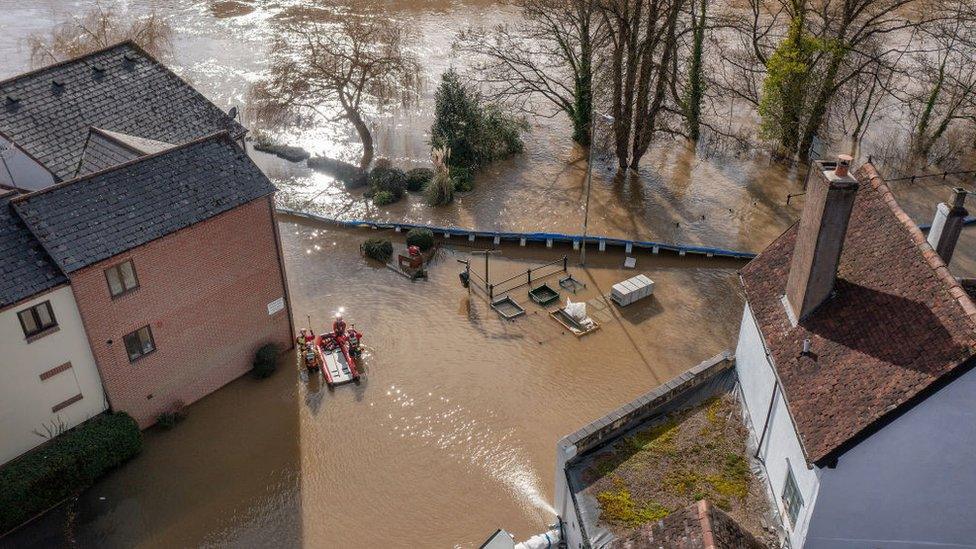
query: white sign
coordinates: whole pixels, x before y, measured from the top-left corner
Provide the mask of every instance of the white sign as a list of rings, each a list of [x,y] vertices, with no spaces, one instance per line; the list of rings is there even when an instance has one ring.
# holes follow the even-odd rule
[[[276,300],[271,302],[267,306],[268,314],[272,315],[284,309],[285,305],[284,298],[280,298]]]

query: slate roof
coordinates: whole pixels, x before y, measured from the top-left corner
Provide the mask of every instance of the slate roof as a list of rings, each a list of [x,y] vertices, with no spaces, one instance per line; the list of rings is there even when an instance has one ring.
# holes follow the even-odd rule
[[[47,67],[0,82],[0,130],[41,163],[60,180],[72,179],[78,169],[90,128],[95,127],[167,143],[180,144],[225,130],[236,138],[242,136],[246,130],[192,87],[131,42],[124,42],[79,58]]]
[[[706,500],[702,500],[696,503],[672,513],[665,518],[642,526],[626,537],[613,540],[609,549],[765,549],[766,547],[728,515]]]
[[[903,212],[873,166],[867,163],[855,174],[860,183],[844,243],[834,294],[794,328],[789,320],[782,302],[798,225],[791,227],[740,272],[747,299],[767,346],[808,461],[822,465],[879,428],[897,414],[916,403],[967,367],[963,363],[976,353],[976,307],[909,217]],[[801,356],[803,339],[811,340],[811,356]]]
[[[67,283],[68,280],[19,218],[10,206],[11,199],[17,196],[16,192],[0,193],[0,309],[4,308],[34,295]]]
[[[95,173],[149,154],[154,154],[173,147],[173,144],[165,143],[108,131],[97,128],[91,128],[76,175],[76,177]]]
[[[226,132],[201,139],[100,172],[12,199],[12,206],[65,273],[70,273],[274,192],[274,186]]]

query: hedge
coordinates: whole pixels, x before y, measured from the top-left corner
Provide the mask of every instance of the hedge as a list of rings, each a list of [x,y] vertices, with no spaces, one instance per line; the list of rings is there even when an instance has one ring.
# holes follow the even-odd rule
[[[409,230],[406,235],[406,242],[408,246],[415,245],[419,247],[423,251],[429,250],[434,244],[434,237],[433,233],[430,229],[422,228],[415,228]]]
[[[366,256],[380,261],[385,263],[390,260],[393,254],[393,247],[391,241],[384,239],[372,238],[365,241],[363,245],[363,250]]]
[[[128,414],[120,412],[101,415],[61,435],[35,450],[0,468],[0,534],[10,530],[43,511],[90,486],[101,476],[138,454],[142,446],[142,436],[137,424]]]
[[[388,193],[385,204],[393,203],[402,199],[405,194],[407,187],[407,175],[401,170],[396,168],[376,167],[369,173],[368,178],[370,188],[368,192],[369,197],[373,197],[383,192]]]

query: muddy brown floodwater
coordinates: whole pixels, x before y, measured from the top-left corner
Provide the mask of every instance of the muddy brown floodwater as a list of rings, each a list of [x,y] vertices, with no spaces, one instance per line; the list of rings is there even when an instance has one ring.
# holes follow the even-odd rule
[[[281,226],[296,323],[310,315],[319,330],[340,305],[366,335],[368,381],[330,391],[297,370],[290,355],[277,375],[261,383],[244,377],[191,407],[188,420],[170,432],[148,432],[145,453],[85,493],[77,504],[0,543],[33,542],[42,545],[65,534],[83,546],[120,547],[224,546],[401,547],[474,547],[499,526],[525,539],[550,523],[555,441],[561,436],[734,343],[742,304],[735,271],[742,263],[716,259],[640,255],[638,269],[658,282],[654,298],[623,310],[602,303],[598,296],[634,272],[620,270],[621,254],[591,252],[589,269],[572,269],[589,286],[582,295],[604,328],[577,341],[533,305],[515,322],[502,321],[480,298],[469,299],[456,280],[466,243],[451,240],[425,282],[413,283],[359,258],[357,246],[369,234],[285,220]],[[602,160],[595,163],[589,227],[592,234],[760,251],[797,218],[803,198],[786,203],[786,194],[802,192],[802,170],[773,162],[761,154],[704,154],[663,139],[647,154],[639,174],[617,179]],[[328,176],[255,152],[254,157],[280,189],[280,203],[337,217],[420,222],[484,230],[581,232],[586,159],[567,137],[566,121],[559,117],[533,120],[524,155],[496,164],[477,178],[476,189],[443,208],[428,208],[415,197],[378,209]],[[221,107],[246,106],[248,90],[267,71],[267,50],[284,9],[341,9],[328,0],[157,0],[137,3],[108,1],[138,13],[155,7],[176,29],[172,55],[164,61]],[[377,152],[405,168],[427,163],[433,91],[440,74],[452,65],[464,72],[472,60],[455,56],[451,46],[458,29],[517,21],[514,12],[491,0],[366,0],[353,4],[358,13],[403,18],[417,34],[412,46],[423,61],[427,83],[417,106],[374,115]],[[0,0],[0,79],[30,69],[24,40],[94,5],[96,0]],[[355,158],[359,147],[349,127],[323,123],[304,128],[267,128],[281,140],[330,156]],[[572,251],[502,246],[504,254],[492,260],[493,280]],[[896,191],[916,220],[926,222],[947,191],[920,186]],[[976,275],[976,230],[968,228],[952,268]]]
[[[188,419],[169,432],[148,431],[144,453],[82,495],[70,532],[82,546],[117,547],[143,546],[476,547],[496,528],[504,527],[525,539],[551,523],[555,444],[558,438],[735,343],[741,307],[736,271],[743,263],[731,260],[638,254],[638,269],[656,281],[655,296],[620,310],[602,299],[611,284],[635,273],[621,269],[623,253],[591,251],[585,270],[570,259],[570,272],[588,285],[571,299],[588,302],[588,313],[602,325],[597,332],[577,340],[517,290],[511,293],[528,311],[516,321],[504,321],[476,294],[471,298],[458,282],[459,260],[471,258],[467,240],[449,239],[430,268],[430,280],[412,282],[359,256],[358,244],[376,231],[338,229],[295,221],[282,221],[281,230],[296,323],[305,324],[308,315],[320,331],[339,307],[345,307],[347,318],[365,333],[367,379],[360,384],[327,389],[317,374],[310,378],[288,355],[274,377],[261,382],[245,377],[188,408]],[[502,246],[489,265],[493,282],[573,252],[570,248]]]

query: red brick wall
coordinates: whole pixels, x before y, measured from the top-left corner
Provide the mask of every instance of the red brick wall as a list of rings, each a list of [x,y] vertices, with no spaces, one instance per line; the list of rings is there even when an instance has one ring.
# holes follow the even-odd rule
[[[188,405],[249,371],[256,348],[270,341],[289,347],[292,341],[288,307],[269,317],[266,305],[279,298],[286,297],[270,199],[260,199],[74,273],[70,280],[112,408],[130,413],[144,429],[154,423],[158,415],[180,400]],[[133,260],[139,283],[138,289],[112,300],[103,269],[129,259]],[[157,350],[130,364],[122,336],[150,324]]]

